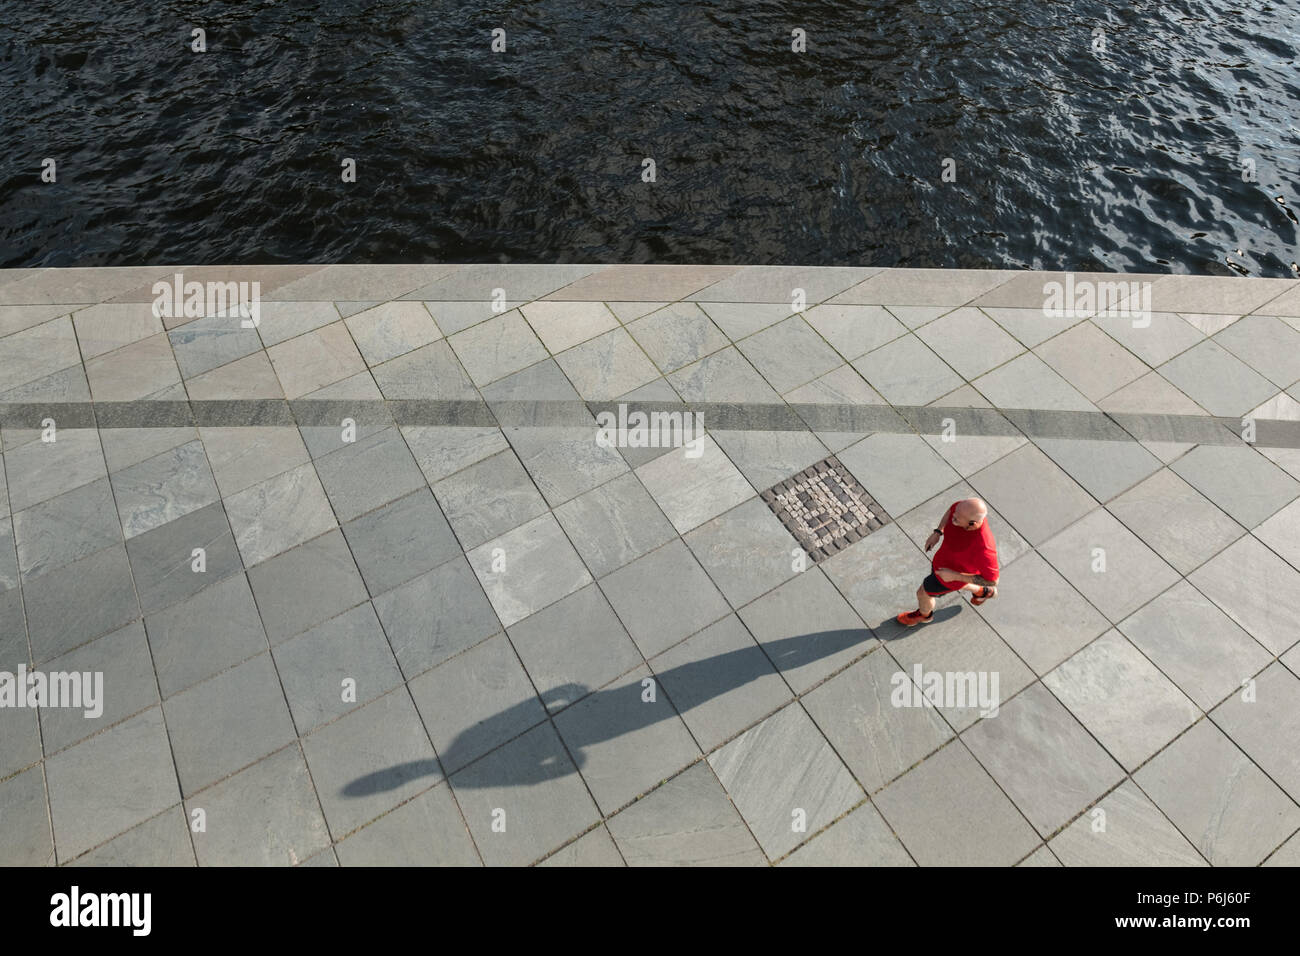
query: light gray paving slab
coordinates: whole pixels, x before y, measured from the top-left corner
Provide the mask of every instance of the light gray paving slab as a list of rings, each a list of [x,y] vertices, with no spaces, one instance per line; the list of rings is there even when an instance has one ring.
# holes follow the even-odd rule
[[[311,460],[297,427],[252,426],[247,427],[204,427],[200,429],[203,445],[218,488],[223,496],[230,496],[252,485],[275,476]]]
[[[1124,440],[1064,439],[1039,438],[1034,442],[1098,501],[1106,502],[1135,485],[1162,467],[1162,462],[1138,443]]]
[[[619,328],[619,321],[601,301],[563,301],[550,300],[534,302],[521,307],[520,311],[550,353],[556,354],[611,330]]]
[[[298,734],[305,734],[331,720],[388,692],[402,682],[402,676],[371,603],[364,603],[274,647],[273,656]]]
[[[315,468],[335,513],[340,521],[348,521],[427,485],[397,428],[389,428],[358,440],[354,443],[316,459]]]
[[[300,397],[363,371],[366,366],[347,328],[341,320],[331,324],[269,347],[267,353],[283,388],[285,396],[291,399]]]
[[[593,418],[591,425],[507,427],[505,433],[521,462],[552,508],[628,471],[628,465],[616,449],[602,446],[595,440],[596,424]]]
[[[480,866],[481,862],[448,786],[440,784],[369,824],[338,844],[337,851],[341,865],[382,867],[405,866]]]
[[[242,569],[242,562],[222,504],[217,502],[131,539],[126,546],[132,575],[143,613],[147,615],[173,604]],[[195,549],[202,549],[202,563],[197,563]]]
[[[705,435],[695,448],[678,448],[638,467],[635,472],[678,532],[684,534],[754,495],[754,490],[712,438]]]
[[[546,512],[546,503],[513,451],[507,450],[468,467],[438,482],[431,487],[463,548],[473,548]]]
[[[288,551],[250,571],[248,575],[268,637],[274,643],[299,633],[365,600],[367,593],[342,534],[335,530]]]
[[[1294,744],[1300,731],[1300,678],[1275,661],[1255,679],[1252,699],[1246,700],[1246,690],[1230,696],[1209,715],[1215,724],[1249,755],[1253,761],[1295,800],[1300,793],[1300,757]]]
[[[913,609],[916,605],[915,593],[929,570],[923,553],[911,543],[897,525],[889,524],[821,563],[820,567],[865,623],[879,636],[889,636],[898,626],[894,619],[901,611]]]
[[[915,864],[878,812],[870,803],[864,803],[822,833],[815,836],[782,861],[782,865],[816,867],[850,867],[914,866]]]
[[[706,762],[698,762],[609,820],[610,832],[630,866],[761,866],[768,862]]]
[[[245,566],[250,568],[336,527],[334,512],[314,468],[308,463],[252,486],[225,499],[226,512]]]
[[[1226,548],[1189,577],[1190,582],[1217,604],[1228,616],[1274,654],[1280,654],[1300,640],[1300,622],[1293,610],[1300,605],[1300,573],[1279,558],[1252,536],[1245,536]]]
[[[1159,373],[1211,413],[1224,416],[1243,415],[1276,393],[1276,386],[1213,341],[1204,341],[1157,368]]]
[[[429,489],[422,483],[417,490],[347,523],[342,529],[351,551],[371,595],[378,595],[460,554],[460,548],[452,531]]]
[[[593,829],[549,856],[538,865],[544,867],[566,866],[571,867],[621,867],[626,865],[624,860],[605,826],[601,825]]]
[[[1099,509],[1054,537],[1040,548],[1040,553],[1096,607],[1113,622],[1120,621],[1179,580],[1179,574],[1105,510]]]
[[[283,389],[267,354],[260,351],[190,379],[185,384],[185,390],[191,400],[196,401],[274,399],[279,400],[285,397]]]
[[[485,385],[526,367],[547,357],[547,351],[518,311],[513,311],[449,336],[447,340],[475,385]]]
[[[267,649],[267,640],[248,582],[243,574],[235,574],[164,610],[145,617],[145,624],[159,687],[165,698]]]
[[[500,631],[501,625],[467,562],[458,557],[374,599],[374,605],[402,671],[408,678],[417,675]],[[429,608],[441,608],[438,614],[430,614]]]
[[[4,357],[0,361],[0,391],[6,391],[44,377],[81,362],[72,320],[69,316],[62,316],[5,337]]]
[[[1201,711],[1179,688],[1117,631],[1111,630],[1047,674],[1042,681],[1121,765],[1132,772],[1201,716]]]
[[[273,661],[267,652],[164,701],[164,709],[182,792],[188,796],[255,762],[293,740],[296,734]]]
[[[118,520],[111,487],[107,478],[97,480],[13,515],[12,525],[0,533],[11,540],[5,542],[11,557],[16,544],[17,568],[24,578],[37,576],[122,542],[122,529]]]
[[[1169,866],[1173,867],[1208,866],[1207,862],[1139,788],[1127,780],[1100,800],[1097,806],[1077,819],[1050,841],[1050,850],[1068,866]]]
[[[1045,867],[1050,868],[1063,866],[1060,862],[1044,844],[1023,860],[1016,864],[1017,867]]]
[[[588,585],[509,628],[510,639],[545,706],[553,712],[571,704],[642,663],[642,657],[596,585]]]
[[[1294,567],[1300,570],[1300,499],[1297,499],[1265,521],[1255,529],[1255,536]]]
[[[1300,484],[1253,449],[1241,446],[1200,445],[1173,463],[1171,468],[1210,500],[1248,529],[1252,529],[1300,495]]]
[[[378,365],[440,339],[442,334],[424,305],[419,302],[388,302],[346,317],[344,321],[368,366]]]
[[[40,663],[123,626],[139,617],[139,606],[132,583],[130,567],[125,549],[116,545],[24,583],[23,592],[28,630],[34,662]]]
[[[42,756],[42,750],[38,712],[37,708],[23,708],[7,713],[5,720],[0,726],[0,742],[4,742],[0,754],[0,779],[4,779],[18,771],[37,764]],[[12,663],[7,668],[13,674],[17,669]],[[17,663],[25,663],[25,652]]]
[[[1007,307],[980,303],[981,310],[1016,339],[1029,348],[1034,348],[1084,320],[1076,315],[1047,314],[1041,305],[1035,308]]]
[[[826,457],[829,451],[811,432],[799,430],[770,431],[747,429],[743,430],[712,430],[711,435],[756,489],[767,489]]]
[[[793,576],[802,556],[802,549],[763,501],[753,498],[686,534],[685,540],[706,572],[735,608],[746,604]]]
[[[810,381],[842,364],[842,358],[801,317],[796,315],[740,341],[737,347],[777,392],[784,393]]]
[[[650,670],[643,665],[555,716],[554,724],[603,814],[609,815],[700,757],[700,750],[663,692],[650,695],[645,681],[653,680]]]
[[[544,857],[600,820],[600,814],[550,722],[543,723],[451,777],[451,783],[475,843],[486,865],[525,865]]]
[[[1247,315],[1213,337],[1213,341],[1234,355],[1255,371],[1261,373],[1280,387],[1287,387],[1300,379],[1300,331],[1272,315]]]
[[[672,703],[703,750],[712,751],[728,739],[784,705],[793,695],[738,618],[732,615],[712,625],[650,660],[650,664]]]
[[[330,844],[330,838],[307,768],[298,745],[294,743],[187,801],[187,809],[203,808],[206,828],[194,834],[194,846],[200,866],[274,866],[295,865]]]
[[[452,773],[546,719],[546,712],[539,700],[506,635],[496,635],[410,681],[411,694],[445,771]]]
[[[853,366],[873,388],[892,405],[921,405],[947,394],[961,385],[964,381],[926,345],[912,334],[898,338],[854,360]]]
[[[912,677],[887,653],[876,651],[805,695],[803,702],[810,715],[867,792],[873,794],[940,747],[954,734],[931,706],[913,706]]]
[[[791,302],[797,289],[801,289],[805,300],[810,303],[822,301],[881,271],[877,269],[842,267],[837,268],[792,266],[752,266],[737,270],[690,296],[693,300],[731,302]]]
[[[1009,409],[1045,409],[1061,411],[1095,411],[1095,406],[1056,372],[1033,353],[1025,353],[975,379],[971,384],[990,400],[995,407]]]
[[[836,297],[834,302],[894,305],[926,305],[955,307],[964,305],[996,288],[1016,275],[1008,271],[980,270],[889,268],[881,271]]]
[[[797,701],[777,712],[709,756],[708,761],[769,859],[777,859],[794,849],[809,834],[823,828],[863,799],[863,791]]]
[[[503,625],[508,627],[592,581],[589,573],[552,514],[547,513],[469,552],[468,558],[487,596]]]
[[[200,434],[193,426],[176,427],[103,428],[99,434],[109,473],[115,473],[199,438]]]
[[[4,822],[6,838],[0,845],[0,864],[9,867],[52,866],[55,862],[54,846],[50,826],[43,767],[37,766],[0,781],[0,819]]]
[[[1096,402],[1149,372],[1148,366],[1113,339],[1103,333],[1091,321],[1083,321],[1035,348],[1034,352],[1086,398]]]
[[[1191,698],[1204,710],[1209,709],[1241,686],[1241,682],[1262,670],[1270,662],[1271,654],[1237,626],[1187,581],[1182,581],[1120,624],[1120,630]]]
[[[1172,471],[1162,469],[1107,504],[1108,509],[1181,574],[1187,575],[1245,533],[1240,526]]]
[[[180,795],[161,709],[152,709],[47,759],[45,766],[56,850],[60,861],[74,858],[178,802]],[[121,767],[131,767],[131,773],[121,773]]]
[[[556,518],[594,576],[599,578],[674,537],[673,528],[635,475],[624,474],[565,503],[554,510]]]
[[[1044,838],[1051,834],[1125,777],[1124,771],[1050,693],[1040,684],[1035,683],[1003,707],[998,719],[981,721],[962,736],[968,747],[1022,811]]]
[[[740,618],[789,685],[798,693],[804,693],[821,680],[877,646],[877,640],[831,583],[820,568],[811,567],[738,611]]]
[[[1151,313],[1148,323],[1146,316],[1137,318],[1114,315],[1096,315],[1090,320],[1099,328],[1153,368],[1161,365],[1175,356],[1205,340],[1203,333],[1174,313],[1166,310]]]
[[[780,398],[771,386],[735,347],[729,346],[668,375],[668,381],[686,402],[712,402],[780,405]]]
[[[1209,720],[1202,720],[1133,775],[1135,782],[1213,866],[1253,866],[1261,862],[1300,825],[1300,808]]]
[[[734,342],[772,325],[790,316],[794,310],[792,303],[705,302],[698,302],[701,308],[717,326]],[[660,308],[665,304],[656,303],[654,309]]]
[[[892,516],[902,515],[957,482],[960,477],[918,435],[877,433],[838,453],[837,458],[863,485],[873,498]]]
[[[980,435],[964,434],[959,431],[953,433],[951,441],[945,440],[942,435],[925,435],[921,437],[961,476],[968,477],[980,471],[1019,448],[1027,442],[1021,435]]]
[[[1300,865],[1300,832],[1298,832],[1272,854],[1263,865],[1268,866],[1295,866]]]
[[[446,340],[439,340],[376,366],[372,370],[373,378],[387,400],[415,399],[442,400],[476,400],[478,395],[459,359]]]
[[[960,741],[955,741],[915,767],[873,798],[873,802],[918,865],[975,866],[1009,865],[1026,856],[1040,842],[1036,834],[1016,808]]]
[[[883,307],[872,305],[843,305],[823,304],[808,310],[804,316],[808,324],[830,343],[845,359],[852,360],[884,345],[906,334],[908,328]]]
[[[997,598],[980,606],[978,612],[1010,647],[1039,675],[1045,674],[1108,628],[1108,620],[1083,597],[1037,553],[1029,553],[1006,570],[1000,579]]]
[[[658,370],[624,328],[615,328],[607,332],[571,348],[556,356],[556,360],[582,397],[588,400],[612,400],[650,382],[659,376]]]
[[[191,321],[167,334],[178,366],[183,377],[188,379],[260,350],[263,346],[257,331],[252,328],[243,328],[241,319],[235,316],[221,316],[216,315]]]
[[[968,307],[957,309],[917,329],[916,335],[965,379],[972,380],[1006,362],[1024,351],[1024,346],[1017,342],[977,308]]]
[[[405,688],[400,688],[302,738],[302,746],[331,835],[337,840],[442,780],[443,774],[424,728]]]
[[[19,446],[10,446],[5,454],[10,510],[15,513],[106,476],[107,470],[98,434],[94,429],[68,429],[58,428],[53,441],[32,441]]]
[[[415,458],[430,485],[509,447],[500,429],[494,426],[403,426],[401,430]]]
[[[129,539],[212,503],[220,497],[200,441],[192,441],[110,476],[121,519],[122,528]]]
[[[102,867],[197,866],[183,807],[178,804],[91,851],[70,862],[72,866]]]

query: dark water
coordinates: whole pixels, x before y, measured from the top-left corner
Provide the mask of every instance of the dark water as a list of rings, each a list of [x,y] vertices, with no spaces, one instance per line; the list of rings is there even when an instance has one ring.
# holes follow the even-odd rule
[[[1300,202],[1300,0],[1272,3],[1001,0],[997,2],[806,2],[782,0],[445,3],[430,0],[86,3],[82,0],[2,0],[0,12],[0,266],[333,261],[714,262],[1052,268],[1293,276]],[[207,29],[208,53],[190,53],[190,29]],[[39,182],[45,156],[58,160],[58,183]],[[489,51],[492,28],[507,30],[507,54]],[[357,159],[358,182],[340,182],[342,158]],[[794,27],[808,31],[807,53],[789,51]],[[641,182],[642,158],[657,161],[657,183]],[[943,159],[956,160],[956,183],[941,182]],[[1254,159],[1257,182],[1242,181],[1245,158]],[[1092,51],[1096,28],[1104,30],[1105,55]]]

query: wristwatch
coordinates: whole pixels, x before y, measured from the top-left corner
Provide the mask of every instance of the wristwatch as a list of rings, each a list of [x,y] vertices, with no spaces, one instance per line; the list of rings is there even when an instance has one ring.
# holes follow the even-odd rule
[[[941,535],[944,533],[939,529],[934,527],[933,532]]]

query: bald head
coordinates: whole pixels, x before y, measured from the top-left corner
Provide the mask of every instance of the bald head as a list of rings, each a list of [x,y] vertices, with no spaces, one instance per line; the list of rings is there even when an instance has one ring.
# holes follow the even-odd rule
[[[979,498],[966,498],[957,503],[953,513],[953,522],[960,527],[972,530],[979,528],[987,517],[987,505]]]

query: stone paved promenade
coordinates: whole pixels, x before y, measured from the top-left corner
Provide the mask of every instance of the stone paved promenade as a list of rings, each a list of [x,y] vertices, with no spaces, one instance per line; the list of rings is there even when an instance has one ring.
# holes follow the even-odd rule
[[[0,707],[0,864],[429,864],[1296,865],[1300,847],[1300,281],[1229,278],[1074,275],[1072,282],[1150,281],[1151,318],[1044,316],[1045,273],[834,268],[425,265],[10,270],[0,281],[0,671],[103,673],[102,716],[71,709]],[[984,497],[1003,566],[1000,596],[980,607],[947,597],[930,625],[907,631],[895,623],[929,566],[922,542],[955,498]],[[880,526],[832,556],[809,562],[760,494],[833,454],[882,511]],[[609,448],[596,441],[596,411],[619,405],[700,410],[708,436],[688,448]],[[257,327],[228,316],[155,317],[153,284],[180,272],[186,282],[260,281]],[[995,674],[1001,708],[894,706],[896,673]]]

